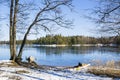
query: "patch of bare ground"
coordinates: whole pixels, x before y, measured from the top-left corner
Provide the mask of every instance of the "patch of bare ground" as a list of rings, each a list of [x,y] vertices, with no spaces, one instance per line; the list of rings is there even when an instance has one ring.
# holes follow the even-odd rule
[[[35,62],[30,63],[28,62],[22,62],[18,63],[19,65],[25,67],[35,69],[40,70],[38,69],[46,70],[55,69],[57,67],[52,66],[40,65],[39,65]]]
[[[119,77],[120,79],[120,64],[118,64],[120,62],[117,62],[117,64],[116,63],[116,61],[115,63],[112,59],[112,61],[108,61],[107,63],[103,64],[102,63],[98,61],[96,64],[98,65],[96,66],[92,66],[88,67],[87,72],[97,75],[105,75],[111,77]],[[19,65],[29,68],[33,68],[38,70],[41,69],[48,70],[53,68],[54,70],[56,68],[58,70],[63,70],[56,67],[50,66],[37,65],[35,62],[30,63],[26,62],[21,62],[21,64]],[[20,72],[22,72],[21,70]],[[24,71],[23,72],[24,74]]]

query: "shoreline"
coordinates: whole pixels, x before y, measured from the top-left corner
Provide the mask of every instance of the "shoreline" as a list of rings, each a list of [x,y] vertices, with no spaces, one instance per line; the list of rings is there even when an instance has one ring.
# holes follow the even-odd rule
[[[51,45],[47,44],[43,45],[39,44],[26,44],[26,46],[35,46],[48,47],[120,47],[116,44],[71,44],[73,45],[61,44],[62,45],[58,44],[49,44]]]
[[[119,45],[115,44],[103,44],[99,43],[97,44],[70,44],[72,45],[64,44],[27,44],[24,46],[37,46],[50,47],[69,47],[69,46],[73,47],[71,46],[76,47],[83,47],[81,46],[85,47],[83,46],[88,47],[93,47],[91,46],[96,47],[119,47]],[[10,45],[8,44],[0,44],[1,45]],[[19,44],[18,45],[19,47]]]
[[[108,77],[104,77],[98,76],[91,74],[83,72],[76,71],[62,70],[55,70],[54,68],[49,70],[40,69],[36,70],[38,69],[33,69],[17,65],[15,62],[8,60],[0,60],[0,79],[5,80],[87,80],[85,79],[89,80],[87,79],[91,80],[95,79],[96,80],[112,80],[112,78]]]

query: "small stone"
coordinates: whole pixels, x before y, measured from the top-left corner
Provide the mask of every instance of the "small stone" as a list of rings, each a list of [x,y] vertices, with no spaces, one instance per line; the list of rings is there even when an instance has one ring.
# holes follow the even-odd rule
[[[35,58],[32,56],[31,56],[27,58],[28,62],[31,63],[35,61]]]

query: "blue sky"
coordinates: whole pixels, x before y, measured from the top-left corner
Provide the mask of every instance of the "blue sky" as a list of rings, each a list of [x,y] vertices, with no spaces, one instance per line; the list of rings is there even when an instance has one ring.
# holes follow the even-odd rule
[[[59,31],[54,32],[57,34],[61,34],[66,36],[77,35],[92,36],[97,36],[97,35],[94,30],[96,27],[96,25],[92,22],[86,18],[85,19],[85,15],[87,15],[88,10],[94,8],[96,4],[95,3],[93,0],[74,0],[73,3],[73,4],[75,8],[74,7],[75,11],[76,12],[69,13],[67,16],[74,20],[74,27],[73,25],[72,29],[64,29],[66,28],[62,29],[64,28],[59,29]]]
[[[99,35],[97,34],[93,31],[96,27],[96,25],[92,22],[84,17],[85,15],[86,13],[87,15],[87,9],[91,9],[91,8],[95,7],[96,4],[95,4],[94,0],[74,0],[73,3],[74,7],[74,11],[76,12],[67,12],[64,10],[63,10],[65,14],[67,14],[66,18],[67,17],[71,17],[69,18],[74,20],[74,23],[72,29],[60,28],[57,30],[52,32],[52,34],[60,34],[64,36],[72,36],[76,35],[91,36],[95,36]],[[9,27],[5,28],[7,27],[3,27],[3,26],[7,26],[7,22],[6,24],[4,20],[4,22],[3,21],[0,23],[3,23],[2,26],[2,30],[0,32],[0,40],[8,40],[9,38],[8,33],[9,35]],[[45,36],[46,34],[50,34],[48,33],[42,32],[44,33],[42,33],[39,35],[35,35],[29,36],[29,39],[40,38],[38,37]],[[0,11],[1,9],[0,13],[7,12],[8,10],[4,7],[0,7]]]

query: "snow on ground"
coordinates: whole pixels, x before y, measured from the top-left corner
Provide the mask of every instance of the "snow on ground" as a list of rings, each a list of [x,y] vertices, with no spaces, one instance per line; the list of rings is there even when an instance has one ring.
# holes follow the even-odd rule
[[[17,65],[13,65],[13,62],[11,61],[0,61],[0,80],[112,80],[112,78],[104,77],[96,76],[88,73],[82,72],[74,72],[66,70],[65,72],[65,70],[63,71],[47,70],[36,70],[23,67]]]

